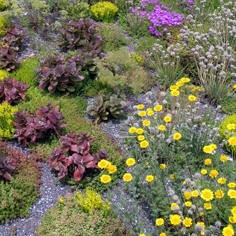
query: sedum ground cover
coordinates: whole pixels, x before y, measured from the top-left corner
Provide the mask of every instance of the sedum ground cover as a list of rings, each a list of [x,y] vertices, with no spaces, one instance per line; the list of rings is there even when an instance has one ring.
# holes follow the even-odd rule
[[[201,0],[162,0],[66,1],[65,0],[0,1],[0,98],[0,135],[3,142],[14,141],[30,150],[33,156],[14,155],[5,143],[1,145],[9,151],[1,153],[0,161],[1,207],[1,222],[27,215],[30,207],[38,196],[40,162],[48,162],[56,176],[75,190],[74,195],[62,196],[43,218],[35,235],[219,235],[230,236],[236,233],[236,176],[235,152],[236,142],[236,88],[235,45],[236,5],[234,1],[224,0],[205,1]],[[108,200],[118,182],[125,194],[139,203],[151,223],[150,227],[134,220],[133,214],[122,212],[128,202],[121,202],[113,206]],[[102,123],[118,120],[126,134],[124,143],[115,144],[102,130]],[[130,102],[141,95],[145,94],[143,101],[131,107]],[[30,182],[24,170],[28,173],[35,172]]]

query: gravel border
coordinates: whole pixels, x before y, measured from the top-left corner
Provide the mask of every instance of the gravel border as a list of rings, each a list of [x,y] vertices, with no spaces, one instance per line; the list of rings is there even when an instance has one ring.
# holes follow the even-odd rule
[[[40,186],[40,197],[32,206],[30,210],[30,214],[28,217],[24,218],[11,220],[10,222],[4,224],[0,224],[0,235],[3,236],[33,236],[35,232],[36,228],[40,223],[41,218],[47,211],[50,208],[57,202],[59,197],[71,192],[71,190],[69,186],[61,184],[57,179],[51,172],[50,169],[49,164],[43,162],[41,170],[41,179],[42,183]]]

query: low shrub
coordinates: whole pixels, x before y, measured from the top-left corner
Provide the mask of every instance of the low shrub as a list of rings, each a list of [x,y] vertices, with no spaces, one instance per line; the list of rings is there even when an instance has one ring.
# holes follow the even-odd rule
[[[227,96],[225,97],[224,97],[222,101],[220,103],[223,112],[229,115],[235,114],[236,112],[236,96]]]
[[[59,12],[62,17],[62,19],[69,20],[75,20],[79,18],[86,18],[91,16],[91,12],[89,8],[89,4],[85,2],[76,2],[76,3],[72,1],[65,1],[65,5],[64,6],[60,6]],[[52,5],[55,11],[55,3],[56,2],[52,1]]]
[[[108,52],[104,58],[100,60],[95,60],[98,67],[98,73],[99,81],[110,86],[113,90],[120,91],[126,94],[131,94],[129,93],[138,94],[148,90],[152,86],[154,81],[151,76],[135,59],[131,57],[127,48],[128,47],[122,47],[116,51]]]
[[[0,104],[0,137],[3,138],[11,139],[12,138],[15,131],[13,124],[15,118],[14,114],[18,111],[17,107],[14,107],[7,103],[8,102],[3,102],[5,103]]]
[[[25,99],[25,93],[29,87],[29,86],[22,82],[14,81],[16,80],[7,77],[1,82],[0,83],[0,100],[3,101],[7,102],[11,105],[15,105],[19,103],[20,101]]]
[[[113,22],[116,15],[118,11],[118,7],[114,4],[111,2],[105,1],[101,1],[91,6],[91,10],[93,17],[97,20],[107,22]]]
[[[129,40],[129,39],[125,37],[120,26],[116,24],[107,23],[103,23],[100,28],[99,31],[103,39],[104,44],[103,49],[103,50],[108,52],[109,51],[117,50],[120,47],[128,44]]]

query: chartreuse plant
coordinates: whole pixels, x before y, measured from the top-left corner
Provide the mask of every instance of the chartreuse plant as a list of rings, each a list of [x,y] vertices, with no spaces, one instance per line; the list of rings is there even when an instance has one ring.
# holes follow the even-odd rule
[[[8,0],[0,0],[0,11],[3,11],[7,9],[10,5],[10,1]]]
[[[151,94],[147,99],[147,104],[138,104],[136,114],[128,120],[129,127],[126,145],[130,156],[125,162],[129,168],[122,178],[126,185],[127,192],[132,196],[143,202],[144,206],[153,222],[157,227],[155,233],[162,232],[168,235],[173,235],[198,233],[221,234],[226,235],[226,231],[235,231],[235,214],[234,209],[236,205],[235,199],[236,195],[235,188],[236,184],[234,176],[235,162],[229,157],[218,151],[219,137],[215,112],[199,105],[198,98],[184,88],[190,82],[189,78],[181,78],[165,92],[160,92],[157,96]],[[100,180],[105,184],[113,179],[106,176]],[[215,119],[215,123],[208,122]]]
[[[224,139],[225,143],[224,148],[229,152],[235,157],[236,153],[236,114],[232,114],[234,115],[227,116],[221,123],[219,127],[220,134],[222,139]]]
[[[6,77],[9,77],[9,75],[8,71],[4,70],[0,70],[0,81],[4,80]]]
[[[94,211],[99,210],[103,211],[106,216],[110,214],[111,214],[111,209],[110,204],[106,202],[103,200],[101,195],[95,191],[88,188],[86,188],[84,193],[80,192],[76,192],[75,195],[78,201],[78,205],[81,209],[83,211],[86,213],[91,214],[93,214]]]
[[[92,14],[96,20],[98,20],[106,22],[110,22],[114,21],[114,19],[118,11],[118,7],[114,4],[111,2],[105,1],[101,1],[91,6],[91,10]]]
[[[12,106],[8,103],[6,102],[4,102],[0,104],[0,137],[3,138],[11,139],[13,136],[15,130],[13,124],[15,117],[16,116],[14,116],[18,109],[17,108]]]
[[[47,212],[47,214],[43,217],[40,225],[37,229],[36,234],[37,236],[42,235],[49,235],[53,234],[62,235],[79,235],[83,236],[98,235],[105,235],[109,236],[114,235],[131,235],[126,232],[125,228],[120,220],[115,217],[110,206],[110,204],[103,200],[100,194],[97,193],[93,190],[86,189],[85,193],[77,192],[73,195],[68,195],[64,197],[60,197],[57,204]]]
[[[8,25],[8,18],[5,16],[0,16],[0,37],[4,36],[6,33],[5,27],[6,29]]]
[[[14,218],[24,217],[29,214],[30,208],[39,196],[39,183],[40,175],[39,164],[36,163],[36,158],[35,154],[24,154],[19,150],[12,148],[7,144],[3,142],[0,142],[0,153],[1,151],[0,169],[0,223],[8,222],[8,221]],[[6,181],[2,180],[2,173],[4,178],[11,181]]]
[[[26,83],[26,84],[31,86],[35,86],[37,82],[35,78],[37,77],[36,69],[40,64],[39,60],[37,57],[33,56],[34,57],[30,57],[22,61],[21,62],[19,68],[17,68],[17,70],[12,73],[12,77],[16,79],[18,81]]]

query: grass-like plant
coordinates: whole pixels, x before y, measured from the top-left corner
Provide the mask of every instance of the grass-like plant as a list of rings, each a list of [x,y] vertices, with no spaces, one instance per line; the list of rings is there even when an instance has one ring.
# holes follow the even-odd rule
[[[235,29],[233,23],[235,13],[235,3],[231,1],[225,3],[223,2],[217,9],[217,10],[210,14],[206,14],[202,11],[202,17],[205,21],[198,21],[199,14],[187,17],[187,23],[180,31],[180,37],[181,43],[189,53],[193,56],[197,70],[199,83],[204,87],[205,92],[212,103],[218,104],[225,97],[230,95],[230,82],[234,75],[235,66],[234,68],[235,58],[234,52],[235,44]],[[220,34],[216,33],[220,31]]]

